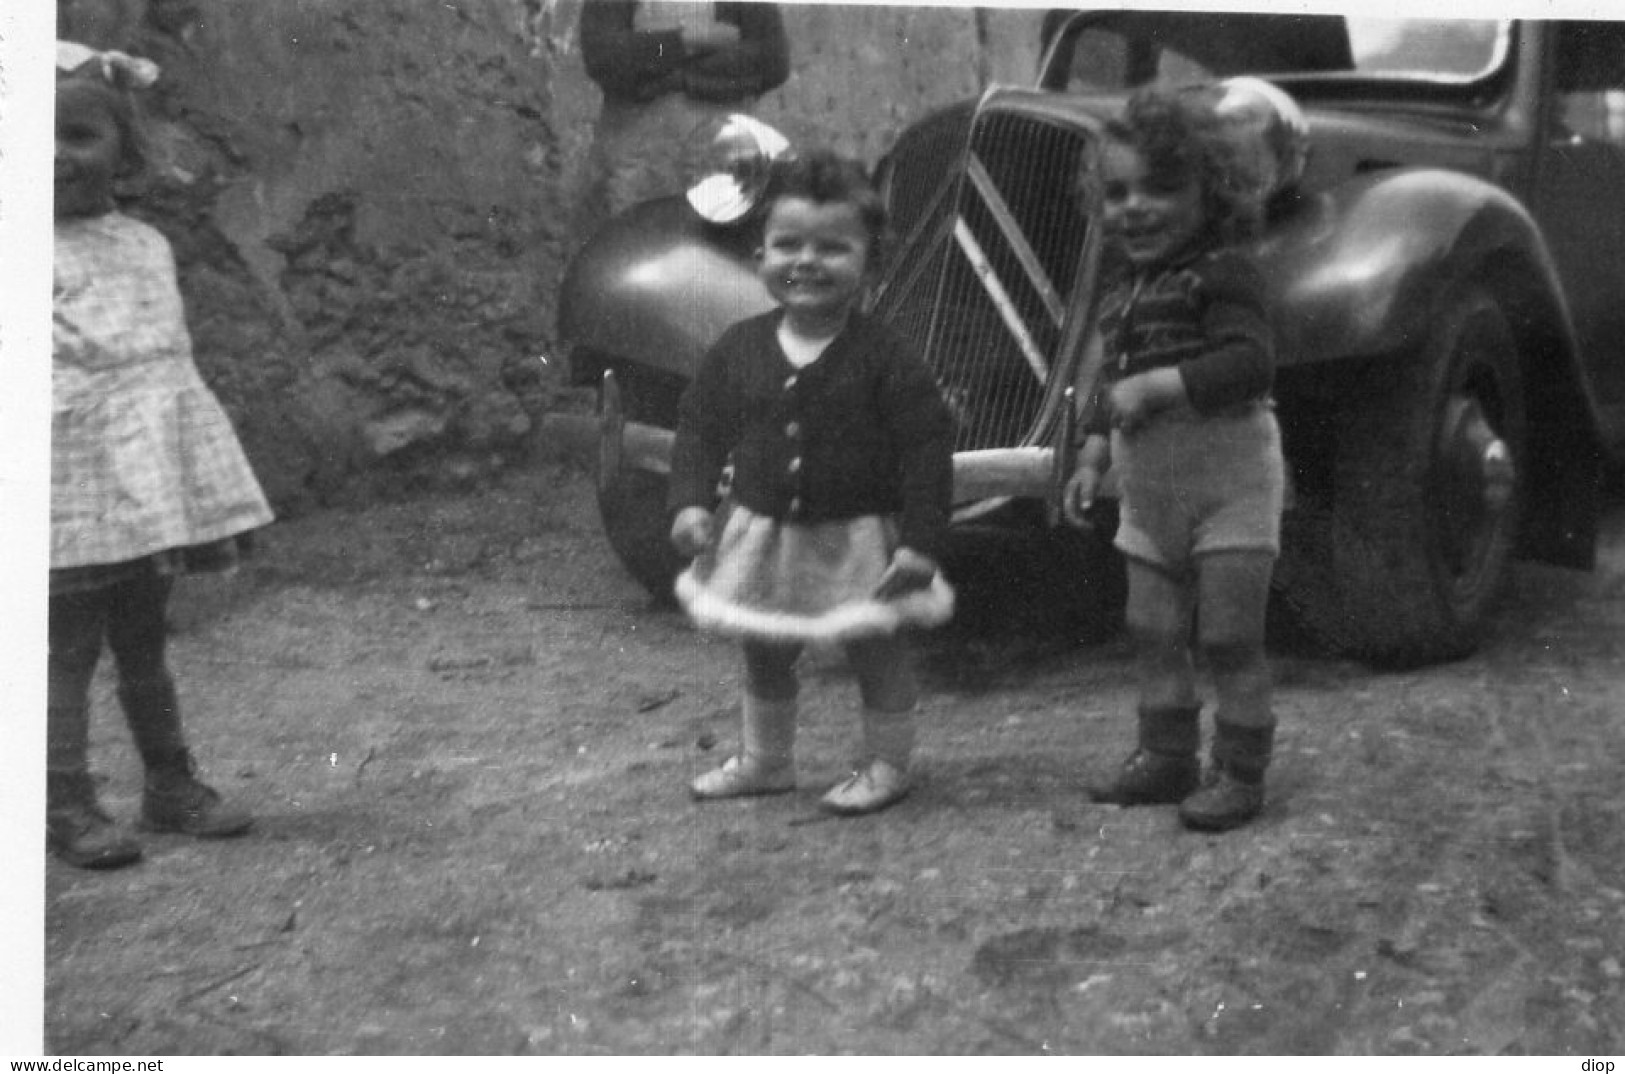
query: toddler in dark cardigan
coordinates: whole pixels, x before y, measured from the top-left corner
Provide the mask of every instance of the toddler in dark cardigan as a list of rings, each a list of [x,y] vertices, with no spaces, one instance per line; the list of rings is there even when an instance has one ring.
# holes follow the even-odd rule
[[[769,187],[758,262],[760,277],[779,308],[730,327],[712,348],[682,402],[671,478],[672,538],[681,554],[699,557],[677,582],[677,596],[698,626],[740,637],[745,655],[741,750],[722,766],[693,780],[692,794],[701,799],[789,792],[796,785],[792,758],[798,686],[794,665],[806,643],[840,643],[856,673],[862,697],[863,753],[853,774],[824,795],[823,806],[836,813],[866,813],[888,806],[907,794],[918,689],[903,629],[940,624],[952,613],[952,593],[934,561],[948,521],[952,484],[952,419],[934,380],[908,341],[858,308],[878,258],[887,223],[883,205],[860,166],[828,153],[776,161]],[[726,510],[718,512],[715,492],[724,467],[731,462],[733,472]]]

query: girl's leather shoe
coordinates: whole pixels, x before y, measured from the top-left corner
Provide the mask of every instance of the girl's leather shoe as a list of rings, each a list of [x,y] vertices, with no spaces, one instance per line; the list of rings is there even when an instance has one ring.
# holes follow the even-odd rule
[[[874,812],[886,808],[906,796],[910,789],[909,779],[906,773],[885,761],[876,759],[865,769],[855,772],[824,795],[820,803],[827,811],[844,815],[854,815]]]
[[[691,796],[700,801],[734,797],[772,795],[790,792],[795,789],[795,777],[792,765],[768,765],[760,761],[733,756],[722,765],[695,778],[690,785]]]

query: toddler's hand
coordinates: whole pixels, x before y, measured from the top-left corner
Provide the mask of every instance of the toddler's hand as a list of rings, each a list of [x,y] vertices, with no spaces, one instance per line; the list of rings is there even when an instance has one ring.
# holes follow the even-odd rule
[[[1164,367],[1127,377],[1113,385],[1107,395],[1114,426],[1125,434],[1132,434],[1148,423],[1157,413],[1183,404],[1187,399],[1183,377],[1177,367]]]
[[[1125,433],[1133,433],[1148,422],[1155,412],[1158,400],[1147,379],[1142,377],[1129,377],[1111,387],[1107,398],[1111,409],[1113,426]]]
[[[714,524],[712,513],[703,507],[687,507],[678,512],[673,522],[670,537],[673,545],[682,557],[691,558],[697,556],[709,546],[713,538]]]
[[[1092,525],[1088,513],[1099,490],[1101,479],[1100,470],[1086,465],[1074,472],[1067,482],[1062,495],[1062,514],[1066,521],[1073,526],[1082,529],[1089,529]]]
[[[913,591],[929,587],[938,570],[937,564],[931,559],[906,547],[899,547],[893,554],[891,562],[876,588],[875,595],[878,599],[888,600]]]

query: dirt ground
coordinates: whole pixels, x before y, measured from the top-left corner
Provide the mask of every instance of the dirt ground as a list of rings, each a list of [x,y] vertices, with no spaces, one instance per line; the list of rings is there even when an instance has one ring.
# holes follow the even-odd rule
[[[796,795],[696,806],[684,785],[736,741],[737,653],[650,603],[609,558],[582,474],[551,463],[484,490],[319,514],[271,528],[254,565],[230,582],[189,582],[177,605],[173,657],[197,750],[211,779],[259,814],[254,834],[222,844],[146,835],[144,863],[106,874],[47,865],[46,1049],[67,1054],[1267,1053],[1619,1055],[1625,1037],[1625,507],[1610,511],[1604,565],[1592,575],[1521,567],[1486,648],[1467,662],[1395,675],[1302,654],[1278,657],[1280,745],[1267,812],[1254,826],[1218,837],[1183,832],[1171,808],[1116,809],[1087,802],[1081,779],[1131,746],[1130,665],[1121,639],[1085,646],[1063,637],[948,633],[926,643],[918,791],[890,812],[857,820],[826,818],[816,797],[844,772],[855,737],[854,688],[830,656],[807,660]],[[127,818],[137,805],[138,769],[102,679],[92,748],[108,805]]]

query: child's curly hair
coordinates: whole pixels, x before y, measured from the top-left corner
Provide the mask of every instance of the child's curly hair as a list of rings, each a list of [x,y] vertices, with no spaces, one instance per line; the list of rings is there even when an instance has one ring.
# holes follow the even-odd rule
[[[1143,87],[1129,98],[1121,114],[1106,123],[1107,136],[1139,152],[1150,175],[1177,184],[1192,180],[1198,184],[1208,225],[1225,242],[1254,236],[1262,223],[1263,208],[1256,195],[1259,183],[1227,132],[1226,125],[1216,109],[1222,91],[1209,82],[1175,87],[1160,85]]]
[[[764,207],[770,208],[777,199],[788,197],[800,198],[816,203],[848,203],[856,207],[869,239],[869,264],[877,267],[889,252],[891,240],[889,211],[863,164],[829,150],[816,150],[803,153],[787,153],[775,159],[771,167],[763,201]],[[768,213],[764,211],[761,218],[765,222]]]

